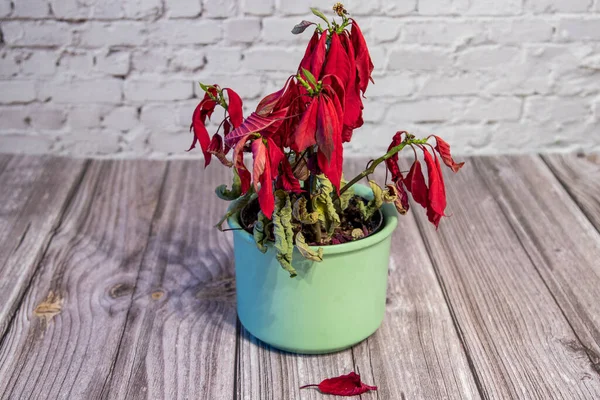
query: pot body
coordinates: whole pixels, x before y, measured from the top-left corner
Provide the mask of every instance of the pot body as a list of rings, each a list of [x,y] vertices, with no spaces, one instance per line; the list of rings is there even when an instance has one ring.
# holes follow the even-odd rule
[[[236,279],[237,307],[238,317],[245,328],[254,336],[273,347],[290,352],[310,354],[328,353],[343,350],[365,339],[377,330],[383,320],[385,312],[388,268],[392,232],[397,225],[397,214],[393,205],[385,204],[382,209],[384,219],[382,228],[378,232],[358,241],[338,245],[324,246],[323,262],[315,262],[304,259],[294,247],[293,264],[299,275],[291,279],[288,272],[282,269],[275,257],[276,252],[271,243],[267,252],[263,254],[257,248],[252,236],[244,230],[233,230]],[[373,197],[370,189],[361,185],[355,185],[355,194],[365,198]],[[232,228],[241,227],[236,214],[227,221]]]

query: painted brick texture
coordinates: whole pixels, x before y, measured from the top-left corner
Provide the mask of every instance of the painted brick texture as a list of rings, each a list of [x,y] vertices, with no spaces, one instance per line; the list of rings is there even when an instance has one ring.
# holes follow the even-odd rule
[[[234,88],[244,97],[246,110],[252,110],[261,97],[279,88],[297,66],[310,33],[295,37],[289,31],[300,19],[317,19],[308,12],[310,6],[324,7],[323,2],[299,0],[0,0],[0,152],[46,153],[100,157],[201,157],[201,152],[184,152],[192,139],[188,131],[192,111],[201,96],[197,80]],[[600,150],[600,0],[347,0],[344,5],[361,23],[375,61],[374,83],[367,92],[364,127],[357,131],[345,154],[352,156],[373,155],[384,151],[395,130],[408,130],[418,135],[437,133],[444,136],[457,154],[483,154],[549,151]]]

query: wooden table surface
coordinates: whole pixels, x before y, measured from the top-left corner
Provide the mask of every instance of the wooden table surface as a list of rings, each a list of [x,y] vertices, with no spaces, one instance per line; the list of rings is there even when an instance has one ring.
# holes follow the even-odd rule
[[[461,173],[446,175],[450,214],[436,233],[422,210],[415,207],[402,219],[393,237],[386,319],[377,333],[352,349],[331,355],[301,356],[279,352],[260,343],[245,331],[236,318],[231,233],[220,233],[213,228],[227,204],[213,195],[215,185],[226,182],[229,171],[212,165],[206,174],[198,161],[83,160],[34,156],[0,155],[0,395],[2,399],[330,399],[313,389],[298,390],[299,386],[357,370],[366,383],[380,386],[378,391],[362,395],[361,399],[600,399],[600,156],[564,155],[469,158]],[[347,171],[358,171],[365,161],[350,161]]]

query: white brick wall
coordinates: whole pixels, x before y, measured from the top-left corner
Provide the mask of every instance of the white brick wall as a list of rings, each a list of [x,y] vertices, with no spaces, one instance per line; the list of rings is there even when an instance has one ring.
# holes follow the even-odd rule
[[[191,113],[201,94],[196,81],[232,86],[245,98],[247,111],[252,109],[261,97],[280,87],[297,66],[310,33],[297,37],[288,32],[300,19],[317,19],[308,13],[309,6],[330,7],[329,3],[313,0],[0,0],[0,152],[47,152],[83,156],[201,157],[201,152],[184,153],[191,140],[188,130]],[[438,133],[451,142],[457,154],[600,149],[600,0],[346,0],[346,7],[356,16],[368,40],[376,67],[375,84],[367,90],[365,124],[348,147],[348,155],[372,155],[385,149],[395,130],[408,129],[419,135]]]

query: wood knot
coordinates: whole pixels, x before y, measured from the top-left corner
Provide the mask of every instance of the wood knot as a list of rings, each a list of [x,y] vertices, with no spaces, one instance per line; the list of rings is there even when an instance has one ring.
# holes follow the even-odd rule
[[[164,291],[160,290],[156,290],[158,291],[154,291],[151,295],[152,299],[156,301],[161,299],[165,294]]]
[[[64,300],[57,292],[56,294],[52,291],[50,291],[46,299],[36,307],[34,311],[34,315],[42,320],[43,326],[44,330],[56,315],[60,314]]]
[[[109,289],[109,296],[114,299],[115,299],[131,294],[133,291],[133,286],[127,283],[118,283]]]

